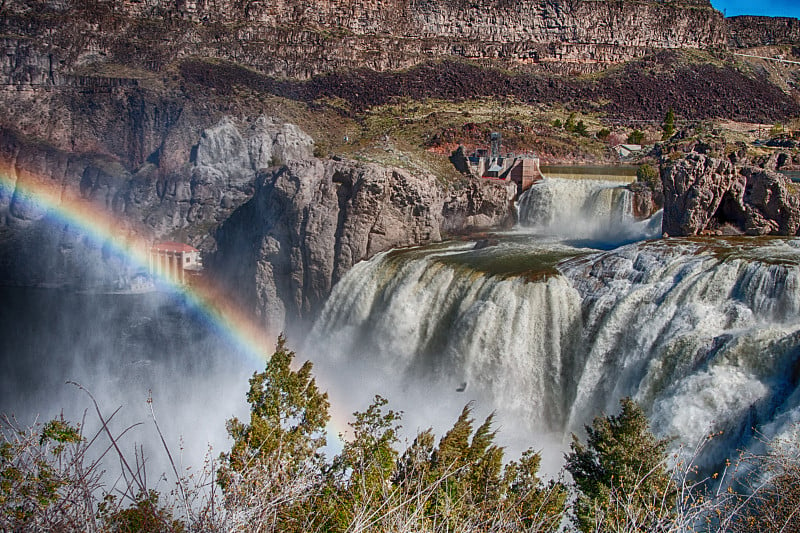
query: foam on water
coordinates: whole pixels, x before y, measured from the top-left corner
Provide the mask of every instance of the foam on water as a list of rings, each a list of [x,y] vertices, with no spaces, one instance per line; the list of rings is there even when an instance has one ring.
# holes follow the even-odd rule
[[[713,464],[752,440],[754,425],[771,434],[785,433],[800,416],[800,247],[795,239],[718,238],[644,241],[603,252],[574,246],[576,234],[567,242],[519,231],[501,238],[498,245],[478,250],[465,243],[385,253],[358,265],[337,284],[310,336],[309,346],[338,346],[330,360],[342,367],[372,368],[360,377],[368,383],[414,384],[406,410],[421,409],[431,418],[439,407],[473,399],[499,412],[499,419],[515,436],[532,444],[542,431],[564,440],[601,412],[615,412],[620,398],[631,395],[645,407],[658,434],[692,446],[710,431],[725,431],[703,460]],[[629,226],[636,223],[624,213],[624,192],[586,183],[577,193],[550,183],[534,203],[551,194],[550,204],[584,212],[588,201],[595,219],[604,213],[600,226],[613,219]],[[552,214],[538,214],[535,228],[564,227]]]

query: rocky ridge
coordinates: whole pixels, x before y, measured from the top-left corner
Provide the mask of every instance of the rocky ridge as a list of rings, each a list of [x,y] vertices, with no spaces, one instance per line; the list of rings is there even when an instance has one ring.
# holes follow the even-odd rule
[[[691,152],[679,160],[665,162],[661,171],[664,196],[664,215],[662,228],[665,236],[686,236],[704,234],[792,235],[797,235],[800,228],[800,197],[791,191],[789,179],[784,175],[757,167],[737,166],[729,161]]]
[[[722,15],[705,0],[649,2],[623,2],[572,0],[510,2],[503,0],[480,0],[473,2],[454,0],[326,0],[312,3],[305,0],[281,0],[265,2],[227,0],[187,1],[163,0],[110,2],[20,0],[3,4],[0,30],[4,36],[5,60],[0,66],[3,77],[16,83],[47,84],[81,81],[82,74],[101,64],[121,64],[157,70],[178,59],[193,56],[231,60],[277,77],[306,78],[322,73],[363,68],[380,71],[404,69],[432,60],[456,57],[480,61],[505,62],[510,66],[537,66],[545,70],[585,70],[640,57],[653,50],[667,48],[711,48],[725,46],[726,28]],[[117,83],[136,83],[135,77]]]
[[[729,46],[736,48],[751,48],[763,46],[784,45],[797,45],[800,41],[800,20],[786,17],[735,16],[726,19],[729,38]]]

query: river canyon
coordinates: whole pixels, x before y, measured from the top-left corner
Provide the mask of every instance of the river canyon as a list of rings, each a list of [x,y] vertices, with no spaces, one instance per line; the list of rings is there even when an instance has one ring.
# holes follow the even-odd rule
[[[126,448],[147,457],[153,487],[165,494],[173,482],[161,437],[183,466],[197,468],[231,448],[225,420],[248,416],[247,379],[263,368],[281,331],[299,361],[312,360],[316,379],[331,401],[327,454],[340,452],[356,412],[380,395],[403,414],[401,440],[431,427],[441,436],[469,404],[477,420],[496,412],[497,441],[512,460],[529,447],[542,451],[544,474],[558,476],[573,435],[585,437],[585,426],[629,396],[642,405],[654,433],[677,452],[716,436],[694,459],[708,473],[745,450],[761,452],[766,440],[791,434],[800,424],[800,192],[782,171],[800,172],[800,30],[795,18],[726,17],[705,0],[549,0],[534,2],[435,0],[279,0],[274,2],[219,0],[15,0],[0,3],[0,356],[0,413],[14,414],[23,426],[62,415],[92,432],[99,428],[89,390],[116,432],[126,431]],[[468,172],[469,155],[485,149],[494,132],[506,152],[542,162],[543,179],[519,195],[515,183]],[[152,249],[166,242],[201,254],[205,270],[193,283],[175,283],[153,266]]]

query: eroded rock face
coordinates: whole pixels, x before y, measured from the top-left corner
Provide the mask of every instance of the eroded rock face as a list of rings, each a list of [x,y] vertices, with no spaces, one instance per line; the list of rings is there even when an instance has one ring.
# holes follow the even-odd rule
[[[443,231],[465,230],[469,225],[479,230],[513,223],[513,191],[489,182],[476,181],[456,192],[446,192],[433,176],[416,176],[404,170],[357,162],[312,159],[288,162],[286,166],[260,172],[254,198],[239,209],[220,229],[217,236],[219,249],[212,267],[218,276],[224,277],[273,330],[297,328],[298,319],[311,319],[334,285],[357,262],[394,247],[441,241]]]
[[[761,46],[788,45],[797,44],[800,39],[800,20],[786,17],[746,16],[735,16],[727,19],[729,46],[739,48],[749,48]]]
[[[627,60],[661,48],[706,48],[724,45],[726,36],[725,18],[705,0],[646,2],[589,2],[581,0],[550,0],[537,2],[425,0],[278,0],[267,2],[245,2],[230,0],[176,2],[172,0],[101,2],[64,1],[58,8],[33,0],[19,0],[1,5],[0,25],[6,40],[6,54],[15,58],[0,64],[0,74],[16,83],[59,83],[67,79],[79,83],[99,83],[98,77],[81,77],[81,67],[101,63],[119,64],[140,63],[160,68],[179,57],[197,56],[239,61],[266,73],[297,78],[355,68],[382,70],[404,69],[431,59],[458,57],[474,60],[502,60],[514,65],[565,66],[573,70],[592,63],[601,68],[607,63]],[[40,42],[48,54],[30,54],[30,37]]]
[[[665,198],[664,207],[663,232],[670,236],[686,236],[707,233],[738,232],[750,235],[796,235],[800,226],[800,199],[789,191],[789,180],[785,176],[771,171],[753,167],[738,167],[727,161],[692,153],[682,159],[664,164],[662,168],[662,180]]]
[[[16,284],[91,287],[125,287],[138,268],[105,253],[104,248],[123,242],[178,238],[202,249],[215,275],[228,281],[232,291],[263,316],[265,322],[279,329],[301,317],[311,317],[332,287],[356,262],[391,248],[441,240],[443,233],[486,229],[513,224],[513,188],[483,180],[468,181],[447,188],[434,177],[371,164],[313,158],[313,140],[296,126],[265,117],[250,119],[223,117],[191,137],[186,130],[170,130],[164,134],[174,148],[167,164],[163,159],[129,169],[117,158],[68,152],[20,138],[9,132],[0,132],[0,162],[5,182],[0,192],[0,280]],[[30,201],[30,192],[43,184],[61,193],[61,201],[90,201],[98,211],[110,214],[119,222],[105,243],[86,237],[85,228],[59,223],[60,204],[44,208]]]
[[[215,247],[211,230],[253,195],[257,172],[284,158],[300,160],[312,157],[313,140],[296,126],[262,116],[251,119],[222,118],[192,138],[185,125],[162,133],[167,138],[187,138],[173,143],[173,148],[183,143],[186,147],[176,148],[169,163],[149,161],[131,169],[130,162],[112,156],[65,151],[43,143],[33,142],[7,130],[0,130],[0,232],[4,237],[0,243],[0,281],[28,285],[124,286],[133,273],[123,262],[108,260],[102,248],[133,240],[148,241],[178,238],[210,253]],[[107,242],[98,242],[97,236],[85,238],[85,229],[59,222],[64,206],[75,200],[92,203],[92,209],[113,216],[116,222]],[[31,198],[44,191],[57,192],[45,207]],[[184,161],[177,160],[178,154],[184,154]]]

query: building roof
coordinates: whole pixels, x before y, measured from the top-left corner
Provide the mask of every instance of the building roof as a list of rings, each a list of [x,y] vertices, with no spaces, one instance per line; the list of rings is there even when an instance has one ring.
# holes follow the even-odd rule
[[[165,242],[155,243],[152,248],[152,251],[157,252],[171,252],[175,253],[180,252],[198,252],[197,249],[189,245],[183,243],[173,242]]]
[[[623,149],[631,151],[638,151],[642,150],[642,146],[638,144],[621,144],[616,147]]]

